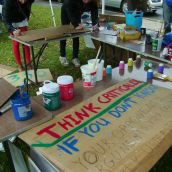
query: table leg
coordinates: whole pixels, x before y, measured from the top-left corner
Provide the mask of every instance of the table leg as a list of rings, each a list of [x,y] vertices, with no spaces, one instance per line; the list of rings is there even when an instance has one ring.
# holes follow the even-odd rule
[[[26,82],[25,82],[27,89],[27,94],[28,92],[28,83],[29,79],[28,74],[26,61],[25,54],[25,48],[24,50],[25,45],[22,45],[23,52],[24,64],[25,71],[26,77]]]
[[[38,66],[40,58],[48,44],[48,43],[44,44],[43,45],[36,56],[36,58],[39,58],[37,60],[36,69],[38,69]]]
[[[101,41],[101,46],[103,51],[102,54],[103,52],[104,65],[106,66],[107,65],[106,56],[106,43],[102,42]]]
[[[31,46],[31,50],[32,56],[33,66],[35,79],[35,83],[38,84],[37,71],[36,65],[35,61],[34,50],[33,46]]]
[[[11,154],[8,142],[8,140],[3,142],[2,142],[5,152],[7,156],[10,167],[10,171],[13,172],[15,172],[15,168],[14,165]]]

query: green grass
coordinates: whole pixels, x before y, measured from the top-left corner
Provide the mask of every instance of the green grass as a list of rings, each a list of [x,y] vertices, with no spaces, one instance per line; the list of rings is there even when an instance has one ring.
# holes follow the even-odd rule
[[[80,70],[75,68],[72,64],[68,67],[65,67],[61,66],[58,60],[59,54],[59,44],[58,42],[54,42],[49,44],[42,57],[40,63],[39,68],[49,68],[55,80],[60,75],[65,74],[69,74],[73,76],[75,80],[77,79],[81,79],[81,75]],[[30,29],[35,29],[48,27],[52,26],[52,22],[51,17],[50,8],[37,5],[34,5],[32,11],[33,13],[30,19]],[[0,35],[0,64],[3,64],[11,66],[17,66],[14,59],[12,52],[11,45],[11,40],[8,39],[8,34],[5,30],[3,27],[3,31],[7,33],[1,34]],[[172,172],[172,149],[170,149],[166,154],[155,166],[151,171],[152,172]],[[80,43],[80,47],[79,60],[80,58],[82,64],[86,63],[88,59],[95,56],[95,52],[94,51],[90,49],[85,47],[84,43],[83,38],[81,38]],[[5,153],[0,152],[0,172],[9,172],[9,166]],[[67,56],[71,59],[72,53],[71,40],[68,40],[67,52]],[[55,8],[55,12],[57,25],[60,25],[60,10],[57,8]],[[18,140],[17,140],[15,144],[19,146],[24,152],[29,150],[28,149],[25,145],[24,145]],[[35,94],[35,88],[31,86],[32,94]],[[38,47],[35,48],[38,49]]]

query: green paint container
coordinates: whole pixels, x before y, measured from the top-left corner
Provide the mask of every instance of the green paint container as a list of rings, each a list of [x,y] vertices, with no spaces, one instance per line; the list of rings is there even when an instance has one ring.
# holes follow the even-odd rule
[[[61,103],[60,100],[59,85],[56,83],[54,83],[50,81],[46,80],[45,82],[44,80],[44,86],[43,84],[42,90],[43,100],[44,106],[46,109],[51,111],[56,110],[59,108]]]

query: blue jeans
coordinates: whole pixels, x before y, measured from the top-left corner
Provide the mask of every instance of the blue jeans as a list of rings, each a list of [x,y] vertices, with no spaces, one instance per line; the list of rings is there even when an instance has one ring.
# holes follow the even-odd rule
[[[164,27],[165,33],[171,32],[171,28],[172,18],[172,7],[169,7],[165,2],[164,0],[163,5],[163,13],[164,23]]]

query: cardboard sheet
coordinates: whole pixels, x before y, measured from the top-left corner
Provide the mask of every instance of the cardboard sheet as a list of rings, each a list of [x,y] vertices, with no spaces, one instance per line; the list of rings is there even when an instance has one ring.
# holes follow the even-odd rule
[[[0,78],[1,78],[15,71],[16,69],[17,68],[7,66],[5,65],[0,64]]]
[[[139,172],[147,172],[152,166],[172,144],[172,114],[172,92],[170,90],[131,79],[120,83],[109,88],[96,95],[91,98],[84,101],[70,109],[58,115],[50,121],[28,131],[19,136],[22,139],[31,146],[33,147],[51,162],[63,171],[68,172],[123,172]]]
[[[11,84],[16,87],[19,86],[23,85],[24,80],[26,77],[24,70],[23,72],[16,73],[9,75],[5,76],[4,79]],[[49,69],[38,69],[37,72],[38,81],[41,82],[43,82],[45,80],[53,80],[51,73]],[[29,79],[30,79],[35,82],[34,72],[33,70],[29,70],[28,73],[28,75]]]

